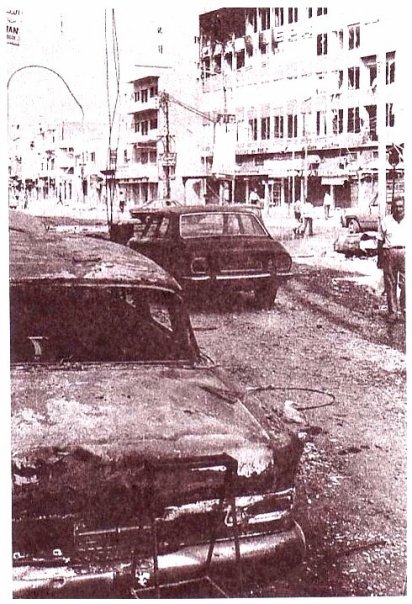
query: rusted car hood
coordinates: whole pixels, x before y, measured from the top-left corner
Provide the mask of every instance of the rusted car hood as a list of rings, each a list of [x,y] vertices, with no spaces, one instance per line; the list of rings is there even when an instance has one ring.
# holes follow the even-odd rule
[[[289,448],[290,437],[285,430],[270,436],[237,400],[237,395],[215,369],[125,365],[114,365],[94,365],[76,368],[48,367],[15,368],[12,372],[12,446],[16,482],[23,481],[18,468],[31,466],[34,473],[38,465],[54,464],[59,457],[80,452],[104,463],[117,463],[127,459],[197,455],[225,452],[236,458],[239,465],[238,474],[245,476],[262,473],[273,463],[273,447]]]

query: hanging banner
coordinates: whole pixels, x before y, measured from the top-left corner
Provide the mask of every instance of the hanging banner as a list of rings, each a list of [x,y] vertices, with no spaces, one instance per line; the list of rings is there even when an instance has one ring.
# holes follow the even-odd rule
[[[6,11],[6,39],[8,44],[19,46],[20,44],[21,29],[22,15],[22,11],[17,9],[11,9]]]
[[[236,123],[234,115],[222,114],[215,126],[215,137],[212,168],[213,175],[234,176],[236,164],[235,158],[236,152]]]

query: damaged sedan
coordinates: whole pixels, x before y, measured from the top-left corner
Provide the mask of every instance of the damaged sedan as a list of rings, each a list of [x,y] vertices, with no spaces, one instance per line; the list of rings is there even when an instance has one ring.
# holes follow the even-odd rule
[[[279,418],[274,428],[258,421],[245,396],[223,371],[198,349],[178,283],[155,263],[124,246],[95,239],[47,232],[39,222],[12,210],[10,217],[10,300],[13,520],[13,597],[20,598],[126,598],[164,595],[168,585],[206,579],[219,592],[218,576],[232,572],[239,587],[249,571],[264,566],[271,568],[300,563],[304,554],[305,538],[293,515],[295,495],[294,480],[304,444]]]

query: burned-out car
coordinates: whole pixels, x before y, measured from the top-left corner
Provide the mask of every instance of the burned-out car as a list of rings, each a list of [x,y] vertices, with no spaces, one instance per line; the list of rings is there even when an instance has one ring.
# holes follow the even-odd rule
[[[273,304],[279,287],[292,276],[291,267],[292,263],[291,256],[281,243],[273,239],[255,211],[237,206],[189,206],[134,210],[130,219],[117,222],[111,228],[111,240],[124,244],[153,259],[175,277],[187,293],[199,295],[206,294],[210,300],[231,291],[253,291],[258,307],[268,308]]]
[[[218,366],[199,351],[177,282],[151,260],[123,246],[100,240],[42,230],[42,226],[13,211],[10,217],[10,306],[12,437],[13,595],[17,598],[88,598],[139,597],[139,593],[158,592],[171,582],[192,580],[225,569],[235,569],[241,579],[245,571],[265,564],[272,568],[300,562],[305,551],[304,536],[293,516],[295,493],[294,481],[303,446],[298,436],[287,429],[280,415],[273,424],[265,424],[252,411],[250,401]]]

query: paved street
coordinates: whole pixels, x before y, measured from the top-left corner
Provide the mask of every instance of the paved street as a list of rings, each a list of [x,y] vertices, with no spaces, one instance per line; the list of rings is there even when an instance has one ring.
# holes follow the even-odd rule
[[[200,345],[245,385],[265,386],[272,385],[276,388],[255,398],[253,403],[262,407],[270,419],[272,401],[292,400],[301,411],[302,423],[291,423],[291,429],[306,432],[307,441],[299,478],[298,514],[307,538],[307,557],[304,565],[276,582],[267,576],[270,587],[249,594],[263,596],[304,596],[401,595],[404,584],[406,569],[406,389],[405,324],[388,327],[380,309],[383,301],[373,291],[351,281],[341,281],[343,273],[297,264],[295,278],[280,291],[273,310],[256,312],[248,298],[220,311],[194,309],[192,319]]]

